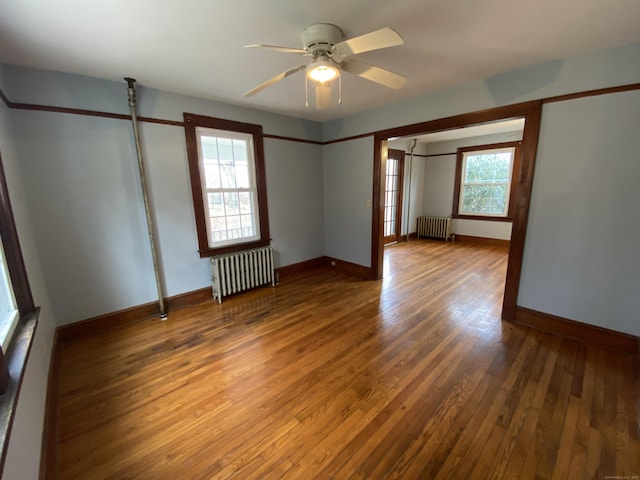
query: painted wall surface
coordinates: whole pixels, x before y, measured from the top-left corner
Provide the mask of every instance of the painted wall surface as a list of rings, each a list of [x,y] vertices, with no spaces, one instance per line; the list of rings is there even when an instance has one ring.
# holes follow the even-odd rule
[[[156,291],[131,123],[124,120],[46,112],[13,110],[12,120],[20,166],[37,245],[58,325],[66,324],[158,300]],[[209,262],[199,258],[183,127],[142,122],[140,128],[149,190],[153,205],[162,280],[167,297],[210,286]],[[265,139],[265,156],[271,236],[276,253],[277,268],[324,255],[322,159],[322,146],[275,139]],[[80,90],[79,99],[87,98],[86,89],[99,98],[106,90],[107,98],[98,102],[92,98],[89,107],[121,112],[120,104],[115,104],[114,84],[126,99],[126,91],[117,83],[77,77],[44,72],[44,78],[52,82],[70,81],[70,86]],[[152,115],[156,112],[143,112],[144,97],[154,93],[153,102],[180,121],[183,111],[217,115],[216,104],[181,96],[148,90],[140,98],[140,115]],[[16,86],[16,79],[39,86],[43,82],[36,70],[10,68],[4,72],[20,101],[26,93]],[[284,134],[295,119],[260,113],[255,117],[268,121],[264,128]],[[74,98],[61,95],[64,85],[56,84],[47,103],[56,105]],[[309,122],[299,121],[295,133],[312,136],[319,134],[308,128]],[[250,120],[240,108],[230,120]],[[233,107],[225,106],[225,113],[234,113]],[[34,92],[37,101],[43,100],[40,93]]]
[[[458,148],[503,142],[518,141],[522,139],[522,132],[511,132],[509,133],[479,136],[455,140],[430,143],[426,145],[426,153],[430,155],[441,155],[425,158],[424,192],[422,209],[425,215],[448,216],[452,215],[457,155],[456,154]],[[462,235],[509,240],[511,236],[511,222],[503,222],[461,219],[452,219],[452,229],[455,234]],[[452,155],[442,155],[449,152]]]
[[[474,81],[447,89],[440,90],[383,107],[363,112],[323,124],[323,140],[328,141],[451,116],[532,100],[582,91],[640,82],[640,42],[616,48],[562,59],[535,66],[509,72],[483,80]]]
[[[324,256],[324,206],[322,146],[318,145],[269,139],[265,139],[265,149],[267,177],[267,193],[275,260],[276,266],[288,265]]]
[[[35,304],[41,307],[39,321],[25,372],[15,415],[2,478],[6,480],[30,480],[38,478],[44,410],[48,376],[55,324],[46,283],[40,264],[39,255],[35,241],[21,176],[18,166],[19,162],[13,138],[11,117],[13,112],[9,111],[4,104],[0,101],[0,150],[20,243]]]
[[[638,152],[638,133],[640,129],[640,92],[634,91],[544,105],[524,258],[518,304],[525,307],[640,336],[640,318],[638,314],[638,293],[640,289],[638,241],[640,237],[640,217],[637,206],[640,195],[640,164]]]
[[[371,240],[373,167],[373,137],[366,137],[356,140],[326,145],[323,150],[324,182],[324,237],[325,255],[367,267],[371,266]]]

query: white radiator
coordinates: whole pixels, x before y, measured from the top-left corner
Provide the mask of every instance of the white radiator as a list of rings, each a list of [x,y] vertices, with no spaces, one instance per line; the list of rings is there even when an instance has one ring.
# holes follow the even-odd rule
[[[275,276],[273,260],[273,249],[269,246],[215,256],[211,258],[212,284],[213,297],[222,303],[222,297],[269,283],[275,287]]]
[[[454,235],[452,232],[451,217],[421,216],[417,218],[417,234],[418,238],[423,237],[438,238],[447,240],[450,239],[454,240]]]

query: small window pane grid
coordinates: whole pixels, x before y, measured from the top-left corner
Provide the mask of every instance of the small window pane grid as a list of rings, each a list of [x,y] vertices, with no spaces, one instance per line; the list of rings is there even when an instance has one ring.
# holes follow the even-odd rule
[[[397,159],[389,158],[387,160],[386,176],[385,197],[384,228],[384,236],[386,237],[395,234],[396,230],[396,203],[398,187],[398,173],[399,163]]]
[[[206,197],[207,212],[209,221],[207,225],[209,246],[213,248],[233,244],[259,240],[259,222],[257,192],[251,135],[238,132],[223,131],[198,127],[196,130],[198,138],[203,193]]]
[[[507,148],[463,153],[463,162],[459,214],[464,214],[505,217],[508,215],[511,180],[513,165],[514,148]]]

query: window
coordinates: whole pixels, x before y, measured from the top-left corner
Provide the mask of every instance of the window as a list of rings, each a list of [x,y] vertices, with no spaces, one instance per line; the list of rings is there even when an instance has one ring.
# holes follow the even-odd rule
[[[512,220],[512,201],[515,191],[512,187],[514,174],[519,169],[520,142],[510,142],[506,143],[460,148],[458,152],[454,201],[454,216],[464,218],[491,218],[497,220]]]
[[[0,159],[0,268],[0,315],[3,322],[0,326],[2,338],[0,349],[0,408],[0,417],[4,419],[0,424],[0,476],[4,467],[5,458],[19,391],[29,352],[34,336],[39,310],[35,307],[19,242],[1,158]]]
[[[10,279],[4,251],[4,247],[0,237],[0,344],[2,351],[6,352],[19,318],[19,314],[16,300],[12,284]]]
[[[261,126],[206,117],[184,113],[189,165],[200,256],[204,257],[225,252],[269,244],[269,235],[262,133]]]

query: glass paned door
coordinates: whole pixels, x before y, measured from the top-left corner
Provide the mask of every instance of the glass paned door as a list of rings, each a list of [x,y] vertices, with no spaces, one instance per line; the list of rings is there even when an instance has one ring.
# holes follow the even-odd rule
[[[383,227],[384,245],[398,241],[400,235],[402,200],[402,190],[404,166],[404,152],[400,150],[389,149],[386,165],[384,220]]]

